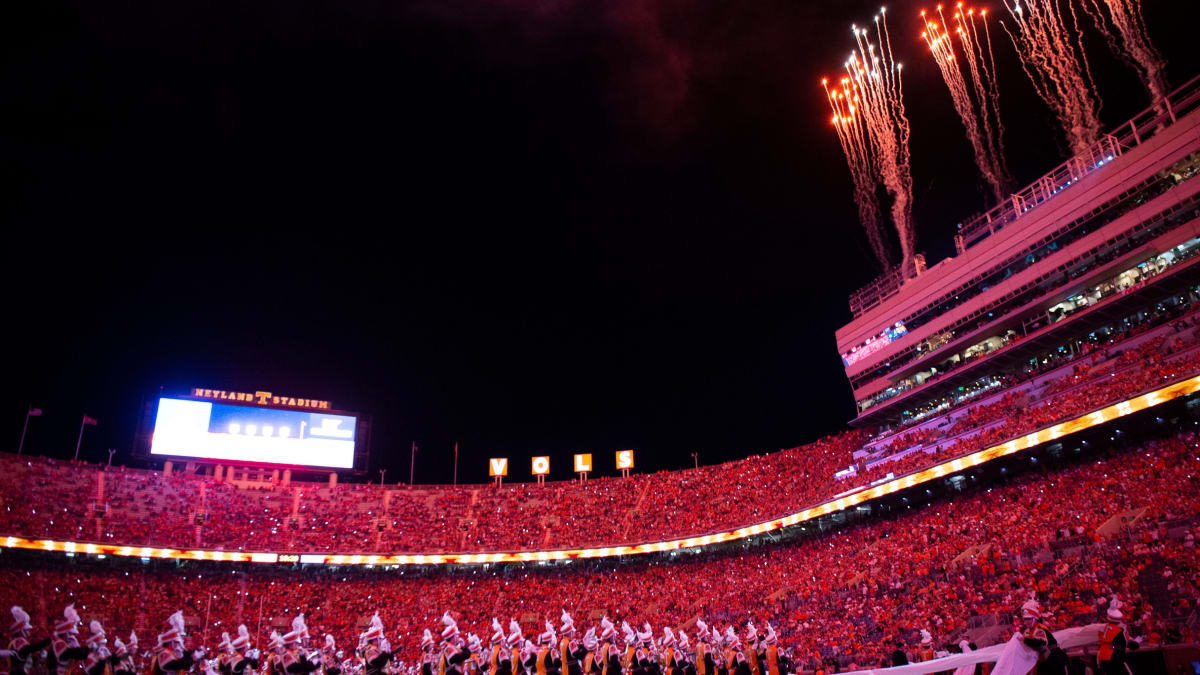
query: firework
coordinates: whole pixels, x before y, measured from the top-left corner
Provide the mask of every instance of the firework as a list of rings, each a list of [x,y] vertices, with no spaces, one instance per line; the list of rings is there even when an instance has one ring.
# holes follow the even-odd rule
[[[900,64],[895,62],[882,9],[875,17],[875,31],[852,26],[856,47],[845,64],[846,74],[836,87],[823,82],[833,113],[833,122],[846,155],[848,165],[854,178],[856,200],[859,204],[860,217],[874,215],[874,222],[863,222],[873,247],[885,268],[889,266],[874,188],[881,183],[892,198],[890,211],[901,248],[901,269],[907,273],[912,267],[916,235],[911,221],[912,187],[909,147],[910,129],[904,106]]]
[[[1002,23],[1016,48],[1024,69],[1039,95],[1050,107],[1062,124],[1073,154],[1082,154],[1098,140],[1100,127],[1097,112],[1100,105],[1085,57],[1079,42],[1078,22],[1069,0],[1065,3],[1070,11],[1070,28],[1061,13],[1058,0],[1014,0],[1006,6],[1015,24],[1014,31]]]
[[[948,24],[941,4],[936,9],[939,21],[931,19],[922,11],[925,30],[922,34],[949,90],[955,109],[963,123],[980,172],[990,187],[997,202],[1005,198],[1012,181],[1004,159],[1002,134],[1003,128],[999,115],[995,70],[986,21],[986,9],[976,14],[975,9],[965,9],[960,2],[953,13],[953,28]],[[980,24],[985,32],[981,40],[979,31]],[[955,36],[959,44],[955,46]]]
[[[1140,0],[1084,0],[1083,6],[1105,38],[1111,49],[1136,71],[1150,95],[1153,105],[1158,106],[1168,92],[1164,74],[1164,62],[1149,40],[1142,17]],[[1107,21],[1106,13],[1100,6],[1107,8]]]

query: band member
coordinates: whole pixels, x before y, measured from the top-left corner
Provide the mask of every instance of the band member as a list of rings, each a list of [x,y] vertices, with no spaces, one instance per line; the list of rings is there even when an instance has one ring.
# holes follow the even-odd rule
[[[557,675],[561,674],[562,661],[555,646],[555,632],[553,624],[549,620],[545,620],[545,631],[538,635],[535,665],[535,675]]]
[[[1126,668],[1125,664],[1128,641],[1124,631],[1122,611],[1115,607],[1110,607],[1107,612],[1105,627],[1100,636],[1100,647],[1097,657],[1097,662],[1104,675],[1126,675]]]
[[[420,643],[421,655],[419,661],[420,671],[421,675],[435,675],[435,670],[438,666],[440,660],[440,656],[437,651],[435,642],[429,629],[425,629]]]
[[[442,620],[444,628],[441,635],[441,652],[439,666],[439,670],[435,675],[461,675],[463,671],[463,664],[470,655],[460,634],[457,623],[447,610],[443,615]]]
[[[590,627],[581,640],[581,646],[583,658],[578,661],[581,675],[598,675],[600,670],[600,661],[598,657],[599,641],[594,627]]]
[[[319,652],[307,653],[303,647],[309,635],[303,612],[294,618],[291,631],[281,637],[282,647],[279,660],[283,671],[289,675],[301,675],[318,670],[321,666],[321,656]]]
[[[697,675],[716,675],[716,667],[712,653],[712,638],[707,625],[702,619],[697,619],[696,623],[697,631],[697,640],[694,665]]]
[[[461,668],[464,675],[479,675],[485,669],[482,651],[482,641],[478,636],[473,633],[469,633],[466,642],[467,658],[461,663]]]
[[[83,666],[84,672],[88,675],[111,675],[112,658],[112,653],[107,647],[107,639],[100,621],[92,620],[89,626],[91,634],[86,640],[85,645],[89,650],[89,654],[84,661]]]
[[[751,675],[760,675],[758,657],[758,647],[759,637],[753,621],[748,621],[746,631],[746,643],[742,652]]]
[[[50,671],[59,675],[66,675],[72,663],[86,658],[90,652],[87,647],[79,645],[77,637],[80,619],[73,604],[69,604],[63,611],[64,619],[56,624],[47,665]]]
[[[32,629],[29,615],[20,606],[12,606],[11,611],[14,620],[10,627],[11,639],[7,648],[13,653],[8,657],[8,674],[13,675],[26,675],[32,667],[33,655],[49,647],[52,641],[49,637],[32,644],[29,640]]]
[[[231,641],[231,647],[235,653],[232,667],[234,675],[251,675],[260,669],[259,656],[259,651],[251,647],[248,630],[244,624],[238,626],[238,636]]]
[[[725,665],[728,675],[750,675],[750,671],[746,656],[742,650],[740,641],[733,627],[729,626],[726,630],[723,641],[725,646],[724,655]]]
[[[678,668],[681,675],[696,675],[694,664],[692,662],[692,651],[688,636],[684,631],[677,632],[677,647],[674,653]]]
[[[655,655],[653,632],[649,623],[645,621],[641,631],[636,632],[636,637],[638,646],[635,655],[635,664],[633,672],[639,675],[658,675],[660,671]]]
[[[234,660],[238,657],[232,646],[231,639],[228,632],[222,632],[220,641],[217,646],[217,670],[220,675],[232,675]]]
[[[675,655],[676,645],[676,638],[669,626],[663,626],[663,636],[661,640],[661,652],[660,656],[661,666],[661,672],[665,675],[679,675],[678,666]]]
[[[340,675],[342,671],[340,653],[336,649],[336,642],[332,634],[326,634],[325,640],[321,650],[321,661],[324,666],[324,671],[325,675]]]
[[[364,675],[382,675],[392,656],[391,650],[384,649],[384,632],[381,620],[377,611],[372,617],[369,629],[360,636],[360,642],[363,646],[361,650],[363,662]],[[429,645],[432,646],[433,640],[427,629],[425,635]],[[421,647],[425,647],[424,641]],[[423,675],[429,675],[423,671]]]
[[[560,619],[561,623],[560,630],[562,637],[559,643],[558,651],[561,661],[561,670],[563,675],[581,675],[581,661],[586,654],[586,650],[575,637],[577,631],[573,619],[567,611],[563,608]]]
[[[169,675],[186,672],[192,668],[197,658],[203,658],[203,651],[186,652],[184,646],[185,632],[182,611],[178,611],[167,618],[168,630],[159,635],[153,660],[153,675]]]
[[[772,625],[768,621],[765,635],[761,642],[763,647],[762,660],[764,675],[785,675],[789,672],[786,661],[779,651],[777,644],[777,635]]]
[[[640,666],[637,662],[637,636],[635,632],[627,622],[623,620],[622,628],[624,643],[624,651],[621,658],[621,669],[624,675],[632,675],[636,672],[639,672]]]
[[[128,643],[123,642],[118,638],[114,638],[113,656],[115,660],[113,671],[115,675],[133,675],[137,672],[136,657],[138,642],[136,633],[131,631]]]
[[[489,646],[485,660],[486,664],[485,669],[488,675],[512,675],[512,664],[511,655],[503,628],[497,619],[493,617],[492,622],[492,633],[489,639]]]
[[[607,616],[602,616],[601,623],[601,632],[599,638],[602,644],[598,656],[600,667],[600,675],[622,675],[621,670],[622,666],[618,641],[618,634],[614,624]]]

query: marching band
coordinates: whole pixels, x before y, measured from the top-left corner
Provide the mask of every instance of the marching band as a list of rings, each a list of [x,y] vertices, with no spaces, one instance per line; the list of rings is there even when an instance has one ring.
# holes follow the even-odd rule
[[[320,646],[309,646],[310,633],[303,613],[293,619],[289,633],[271,632],[264,653],[253,647],[247,626],[238,625],[236,638],[222,632],[214,653],[185,647],[185,625],[182,611],[171,614],[153,649],[139,653],[137,633],[131,633],[127,642],[114,638],[111,649],[101,621],[90,621],[90,636],[81,644],[78,637],[82,622],[73,604],[67,606],[51,637],[31,643],[32,624],[22,607],[13,606],[8,649],[0,650],[0,658],[8,667],[0,675],[34,675],[40,672],[71,675],[79,668],[87,675],[137,675],[142,667],[147,675],[423,675],[787,675],[792,672],[790,651],[777,645],[778,636],[769,622],[762,637],[752,622],[745,624],[742,636],[732,624],[723,632],[699,619],[694,622],[694,642],[685,631],[664,626],[658,636],[647,622],[638,631],[622,620],[620,631],[607,615],[581,633],[570,613],[563,609],[557,625],[546,619],[543,631],[529,638],[517,619],[510,619],[507,630],[493,617],[488,641],[473,633],[461,634],[456,619],[448,610],[441,618],[442,630],[438,636],[425,628],[415,658],[407,659],[388,642],[380,615],[376,611],[351,654],[338,650],[333,635],[325,635]]]

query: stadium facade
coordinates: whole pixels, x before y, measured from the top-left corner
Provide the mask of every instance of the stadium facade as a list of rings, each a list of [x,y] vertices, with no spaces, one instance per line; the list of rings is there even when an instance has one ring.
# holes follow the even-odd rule
[[[1003,389],[1007,376],[1034,368],[1056,355],[1073,355],[1121,330],[1141,313],[1160,304],[1192,303],[1200,236],[1200,126],[1200,82],[1195,79],[1174,92],[1165,106],[1148,110],[1101,139],[1089,152],[1072,158],[993,209],[960,224],[955,239],[956,255],[929,268],[891,271],[850,296],[852,320],[836,332],[836,340],[858,409],[853,425],[889,428],[932,417],[939,411]]]

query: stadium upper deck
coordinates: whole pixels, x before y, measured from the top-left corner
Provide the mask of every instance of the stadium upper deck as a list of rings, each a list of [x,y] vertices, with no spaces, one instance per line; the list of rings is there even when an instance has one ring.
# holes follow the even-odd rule
[[[855,424],[890,424],[905,421],[919,410],[958,392],[976,392],[988,388],[990,378],[1055,353],[1081,350],[1099,328],[1107,331],[1163,303],[1177,304],[1187,298],[1198,278],[1195,253],[1200,252],[1200,181],[1192,180],[1200,171],[1200,77],[1174,91],[1166,108],[1146,111],[1101,140],[1089,153],[1073,158],[997,207],[960,225],[956,255],[905,281],[892,272],[851,296],[852,321],[837,332],[837,342],[860,414]]]

